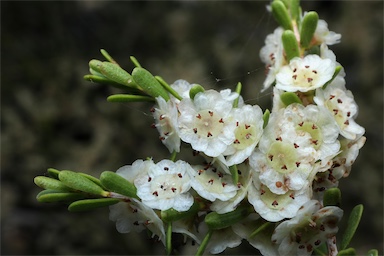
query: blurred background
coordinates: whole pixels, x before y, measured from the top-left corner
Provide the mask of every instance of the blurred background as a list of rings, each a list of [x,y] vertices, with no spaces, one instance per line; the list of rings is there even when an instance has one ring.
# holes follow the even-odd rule
[[[116,231],[114,222],[108,220],[108,208],[82,213],[68,213],[65,205],[37,203],[35,197],[40,190],[33,182],[34,176],[43,175],[48,167],[85,172],[97,176],[104,170],[113,171],[140,158],[152,156],[156,162],[168,156],[168,152],[159,141],[157,132],[149,128],[153,120],[149,111],[151,104],[134,103],[130,104],[107,103],[106,97],[120,91],[84,81],[82,77],[88,73],[88,61],[93,58],[102,59],[99,49],[106,49],[126,70],[131,71],[133,67],[128,58],[133,54],[144,67],[171,83],[181,77],[192,83],[200,83],[206,88],[235,88],[238,81],[243,82],[243,98],[250,104],[259,104],[264,109],[272,107],[270,90],[260,94],[264,77],[264,66],[259,59],[259,51],[267,34],[272,33],[277,25],[266,9],[267,1],[131,1],[41,1],[37,2],[1,1],[1,255],[77,255],[164,254],[162,246],[148,239],[146,234],[121,234]],[[352,244],[360,255],[376,247],[382,255],[383,251],[383,1],[303,1],[303,11],[316,10],[321,18],[327,21],[331,30],[342,34],[342,43],[330,47],[346,70],[347,87],[353,92],[361,110],[356,122],[366,128],[367,142],[361,151],[349,177],[340,181],[343,198],[344,215],[341,233],[353,206],[362,203],[365,207],[363,217]],[[222,254],[254,254],[255,250],[244,241],[242,246],[226,251]]]

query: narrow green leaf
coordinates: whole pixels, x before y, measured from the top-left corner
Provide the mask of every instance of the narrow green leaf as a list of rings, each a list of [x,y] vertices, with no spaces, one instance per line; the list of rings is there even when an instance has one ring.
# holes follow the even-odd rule
[[[378,256],[379,254],[378,255],[378,250],[374,249],[372,249],[368,251],[367,256]]]
[[[37,201],[43,203],[62,202],[72,202],[87,197],[83,194],[78,193],[61,191],[53,190],[48,189],[48,190],[41,191],[36,197]]]
[[[130,56],[131,63],[132,62],[135,66],[136,67],[140,67],[141,68],[142,67],[140,63],[138,61],[134,56]]]
[[[109,206],[117,203],[121,201],[119,199],[111,198],[100,198],[98,199],[87,199],[76,201],[72,203],[68,206],[68,210],[71,212],[75,212],[82,211],[90,210],[98,208],[103,207]]]
[[[128,87],[125,85],[120,84],[113,81],[103,76],[93,75],[93,74],[91,75],[86,75],[82,78],[84,78],[84,80],[94,83],[109,85],[110,85],[116,88],[125,90],[128,89],[133,89],[130,87]]]
[[[292,59],[300,56],[300,53],[297,40],[295,35],[293,31],[289,30],[287,30],[283,32],[282,37],[283,46],[285,51],[288,62]]]
[[[140,67],[135,67],[132,73],[132,75],[133,79],[137,85],[143,89],[147,94],[155,98],[160,96],[164,98],[167,102],[170,98],[170,97],[167,91],[163,87],[149,71],[145,69]]]
[[[319,18],[317,13],[313,11],[311,11],[306,14],[303,19],[301,24],[300,37],[300,43],[302,48],[307,49],[309,46],[312,39],[317,26],[318,20]]]
[[[327,206],[336,206],[340,207],[341,205],[341,192],[339,188],[330,188],[326,190],[323,197],[323,203],[324,207]]]
[[[189,210],[182,212],[176,211],[176,210],[172,208],[164,211],[161,211],[161,219],[165,222],[171,222],[189,218],[195,215],[200,209],[200,203],[199,203],[195,201]]]
[[[266,222],[262,224],[257,228],[257,229],[250,234],[250,238],[253,238],[254,237],[263,231],[267,228],[273,223],[269,222]]]
[[[338,252],[337,256],[352,256],[356,255],[356,252],[354,248],[350,248],[346,249],[343,249]]]
[[[343,250],[347,248],[353,237],[357,229],[361,219],[363,211],[363,206],[364,205],[360,204],[354,207],[351,212],[348,221],[347,227],[342,237],[341,244],[341,249]]]
[[[204,238],[198,249],[196,254],[194,255],[199,256],[203,255],[204,252],[212,236],[213,232],[213,230],[209,230],[205,237]]]
[[[118,64],[110,55],[106,50],[102,49],[100,49],[101,54],[110,62],[115,64],[118,65]]]
[[[198,84],[195,84],[190,90],[189,94],[191,99],[193,100],[196,95],[201,92],[204,92],[205,91],[204,87]]]
[[[238,103],[239,101],[242,88],[242,86],[241,82],[238,82],[237,86],[236,87],[235,92],[238,93],[239,96],[235,99],[233,103],[233,107],[236,108],[238,107]]]
[[[295,103],[303,104],[299,97],[298,97],[296,93],[292,92],[285,92],[281,94],[280,98],[282,102],[283,102],[285,106],[289,106],[290,104]]]
[[[230,166],[229,169],[230,170],[233,182],[235,185],[238,184],[239,180],[239,176],[238,172],[237,165],[232,165],[234,166]]]
[[[226,213],[222,214],[218,214],[217,212],[212,212],[206,215],[205,220],[204,220],[209,228],[213,230],[216,230],[225,228],[230,226],[247,217],[250,213],[251,212],[249,206],[239,206],[238,208],[231,212]]]
[[[109,192],[105,191],[99,186],[92,181],[76,172],[70,171],[61,171],[59,174],[59,179],[67,186],[73,189],[85,192],[86,193],[103,196],[108,196]]]
[[[124,178],[114,172],[108,171],[104,171],[100,176],[100,180],[102,185],[110,191],[129,197],[134,198],[138,198],[137,194],[137,190],[134,184],[130,182]]]
[[[267,109],[266,109],[263,115],[263,120],[264,122],[263,127],[264,129],[267,125],[269,121],[270,113],[271,112]]]
[[[290,8],[291,19],[296,21],[297,25],[300,27],[301,24],[300,23],[301,14],[300,5],[300,0],[291,0],[290,3]]]
[[[172,222],[170,222],[167,224],[166,241],[166,253],[167,255],[171,255],[172,251]]]
[[[275,19],[278,23],[281,26],[286,30],[293,30],[292,27],[292,23],[287,9],[283,2],[282,2],[278,0],[276,0],[271,3],[272,13]]]
[[[335,71],[331,79],[327,82],[326,82],[322,88],[323,89],[324,89],[332,82],[342,69],[342,66],[336,66]]]
[[[48,168],[47,171],[47,175],[52,178],[57,179],[58,179],[58,176],[60,171],[56,169],[52,168]]]
[[[116,94],[108,97],[107,100],[109,102],[154,102],[154,98],[147,96],[138,95],[124,94]]]
[[[49,189],[65,191],[71,191],[72,189],[68,187],[63,183],[60,181],[59,180],[43,176],[38,176],[34,178],[34,183],[38,186],[44,189]]]
[[[183,98],[168,84],[163,78],[159,76],[155,76],[156,80],[170,93],[176,98],[179,100],[182,100]]]
[[[91,175],[84,173],[80,173],[82,172],[78,173],[79,174],[87,178],[99,186],[103,188],[103,187],[99,179]]]

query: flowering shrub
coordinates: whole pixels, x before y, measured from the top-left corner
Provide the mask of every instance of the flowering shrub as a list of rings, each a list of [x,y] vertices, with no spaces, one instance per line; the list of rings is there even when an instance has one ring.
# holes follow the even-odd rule
[[[268,8],[280,25],[265,41],[265,45],[260,52],[260,58],[265,63],[267,75],[263,90],[273,87],[273,102],[272,111],[262,110],[259,106],[246,104],[241,95],[241,82],[234,90],[226,89],[218,92],[180,79],[170,85],[158,76],[154,76],[133,57],[131,59],[135,67],[131,73],[125,71],[105,50],[101,51],[107,61],[90,60],[90,74],[85,76],[87,80],[123,88],[128,93],[109,96],[108,100],[112,102],[127,102],[146,101],[155,103],[152,111],[155,127],[159,133],[159,138],[171,154],[170,158],[155,163],[151,158],[140,159],[113,172],[106,171],[98,178],[79,172],[48,169],[48,177],[40,176],[35,178],[35,183],[44,189],[36,198],[41,202],[65,201],[69,203],[68,211],[81,211],[109,205],[111,220],[115,221],[117,230],[122,233],[147,230],[165,245],[167,255],[172,253],[172,233],[179,233],[198,244],[197,255],[201,255],[206,251],[215,254],[237,246],[245,239],[264,255],[310,255],[314,253],[322,255],[353,254],[355,249],[348,247],[362,214],[362,205],[356,206],[350,214],[349,224],[341,239],[341,243],[337,244],[338,223],[344,215],[340,205],[341,192],[337,187],[340,179],[348,176],[361,148],[365,144],[364,128],[354,122],[359,110],[351,92],[345,88],[345,72],[328,46],[340,42],[341,35],[328,30],[327,22],[319,19],[316,12],[302,13],[297,0],[286,1],[274,0]],[[181,143],[188,144],[201,163],[192,164],[176,158],[181,149]],[[377,250],[370,250],[370,254],[377,254]]]

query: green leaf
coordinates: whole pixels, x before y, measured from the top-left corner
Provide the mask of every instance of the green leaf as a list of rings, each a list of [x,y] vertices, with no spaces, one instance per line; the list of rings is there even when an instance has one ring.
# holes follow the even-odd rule
[[[290,8],[289,8],[291,16],[291,19],[296,21],[297,25],[300,26],[301,11],[300,8],[300,0],[291,0],[290,3]]]
[[[125,90],[129,89],[131,90],[134,88],[128,87],[126,86],[115,82],[103,76],[93,75],[93,74],[91,75],[86,75],[82,78],[84,78],[84,80],[94,83],[110,85],[116,88]],[[139,91],[137,90],[136,90],[134,91]]]
[[[218,214],[217,212],[212,212],[206,215],[205,220],[204,220],[209,228],[213,230],[216,230],[225,228],[230,226],[247,217],[251,212],[250,207],[248,206],[239,206],[238,208],[231,212],[226,213],[222,214]]]
[[[368,251],[367,256],[378,256],[378,250],[374,249],[372,249]]]
[[[292,25],[291,19],[290,17],[287,9],[283,2],[282,2],[278,0],[276,0],[271,3],[272,13],[275,19],[278,23],[281,26],[286,30],[293,30]]]
[[[140,67],[135,67],[132,73],[132,75],[133,79],[137,85],[143,89],[147,94],[155,98],[160,96],[166,100],[167,102],[170,98],[170,97],[168,93],[163,87],[149,71],[145,69]]]
[[[103,196],[105,197],[109,195],[110,194],[106,191],[105,191],[99,186],[92,181],[80,174],[72,171],[61,171],[59,174],[59,179],[67,186],[73,189],[85,192],[86,193]]]
[[[124,94],[116,94],[108,97],[107,100],[109,102],[154,102],[154,98],[147,96],[138,95]]]
[[[194,255],[198,256],[203,255],[204,252],[212,236],[213,232],[213,230],[209,230],[205,237],[204,238],[198,249],[196,254]]]
[[[271,112],[267,109],[266,109],[263,115],[263,120],[264,122],[263,127],[264,129],[267,125],[269,121],[270,113]]]
[[[87,199],[76,201],[72,203],[68,206],[68,210],[72,212],[83,211],[95,209],[97,208],[109,206],[117,203],[121,201],[119,199],[111,198],[100,198],[98,199]]]
[[[341,248],[342,250],[346,249],[349,244],[351,241],[357,229],[361,219],[363,211],[363,206],[364,205],[360,204],[354,207],[351,212],[348,221],[347,227],[343,235],[341,242]]]
[[[59,170],[52,168],[48,168],[47,171],[47,175],[51,177],[51,178],[58,179],[58,176],[60,172]]]
[[[292,92],[285,92],[281,94],[280,98],[282,102],[283,102],[285,106],[289,106],[290,104],[295,103],[303,104],[299,97],[298,97],[296,93]]]
[[[323,205],[326,206],[336,206],[340,207],[341,205],[341,192],[339,188],[330,188],[325,191],[323,199]]]
[[[347,248],[349,249],[344,249],[339,251],[337,255],[338,256],[351,256],[356,255],[356,252],[354,248]]]
[[[306,14],[303,19],[301,24],[300,37],[300,43],[302,48],[307,49],[309,46],[312,39],[317,26],[318,20],[319,18],[317,13],[313,11],[311,11]]]
[[[110,80],[123,85],[133,88],[138,89],[137,85],[132,78],[132,76],[126,71],[122,69],[119,65],[109,62],[102,62],[98,60],[91,60],[89,63],[90,68],[91,68],[102,74],[104,76]]]
[[[110,62],[115,64],[118,65],[118,64],[109,54],[106,50],[102,49],[100,51],[101,53],[106,59],[107,60]]]
[[[170,93],[176,98],[179,100],[182,100],[183,98],[168,84],[164,79],[159,76],[155,76],[156,80]]]
[[[87,197],[83,194],[71,192],[62,191],[47,189],[49,190],[44,190],[39,193],[36,197],[37,201],[43,203],[62,202],[72,202]]]
[[[335,71],[331,79],[323,85],[322,89],[324,89],[332,82],[342,69],[342,66],[336,66]]]
[[[195,84],[190,90],[189,94],[191,99],[193,100],[196,95],[201,92],[204,92],[205,91],[204,87],[198,84]]]
[[[38,186],[44,189],[49,189],[65,191],[71,191],[72,189],[68,187],[63,183],[60,181],[59,180],[43,176],[38,176],[34,178],[34,183]]]
[[[136,67],[140,67],[141,68],[142,67],[140,63],[138,61],[134,56],[130,56],[131,63],[132,62],[135,66]]]
[[[235,92],[239,94],[239,96],[235,99],[233,103],[233,107],[236,108],[238,107],[238,104],[242,88],[242,86],[241,82],[237,82],[239,83],[237,84]]]
[[[195,215],[200,209],[200,203],[196,202],[194,202],[190,209],[186,211],[182,212],[176,211],[176,210],[172,208],[164,211],[161,211],[161,218],[164,222],[168,222],[177,221],[182,219],[186,219],[191,217]]]
[[[229,169],[230,170],[233,182],[235,185],[238,184],[239,180],[239,176],[238,172],[237,165],[232,165],[234,166],[230,166]]]
[[[108,171],[104,171],[100,176],[100,180],[102,185],[110,191],[129,197],[138,199],[137,192],[135,185],[119,175],[114,172]]]
[[[287,30],[283,32],[282,37],[283,46],[285,51],[288,62],[292,59],[300,56],[300,53],[296,37],[293,31],[289,30]]]
[[[259,234],[263,231],[267,229],[272,223],[270,222],[265,222],[263,223],[255,230],[250,234],[250,238],[252,238]]]
[[[87,178],[99,186],[103,188],[103,187],[99,179],[91,175],[85,173],[81,173],[81,171],[79,174]]]

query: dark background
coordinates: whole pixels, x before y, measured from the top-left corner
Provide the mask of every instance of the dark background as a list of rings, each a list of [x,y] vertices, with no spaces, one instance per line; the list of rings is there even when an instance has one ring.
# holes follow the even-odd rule
[[[153,121],[149,111],[151,105],[138,103],[128,104],[107,103],[105,98],[118,90],[86,82],[82,78],[88,71],[88,61],[93,58],[102,59],[99,49],[104,48],[129,72],[133,67],[128,58],[133,54],[147,69],[171,83],[181,77],[192,83],[200,83],[206,88],[234,88],[238,80],[243,83],[243,96],[250,104],[259,104],[264,109],[272,107],[270,91],[260,93],[264,76],[264,68],[259,59],[259,51],[267,34],[272,33],[277,25],[265,8],[266,1],[221,1],[113,2],[103,1],[39,2],[1,1],[1,254],[37,255],[142,254],[164,254],[162,246],[148,240],[145,234],[119,234],[115,229],[115,223],[108,220],[108,208],[84,213],[67,213],[65,205],[36,203],[35,195],[41,190],[32,183],[35,176],[43,175],[48,167],[85,172],[97,176],[103,171],[116,169],[137,159],[152,156],[156,162],[168,156],[168,152],[159,142],[157,132],[149,128]],[[349,177],[340,181],[343,197],[344,215],[342,229],[353,206],[362,203],[365,207],[363,218],[352,244],[360,255],[375,247],[383,254],[383,1],[303,1],[303,10],[316,10],[321,18],[327,21],[331,30],[342,34],[342,43],[330,47],[346,70],[347,86],[354,94],[361,111],[356,121],[366,128],[367,141]],[[226,254],[251,254],[255,252],[245,241],[237,250],[226,250]]]

